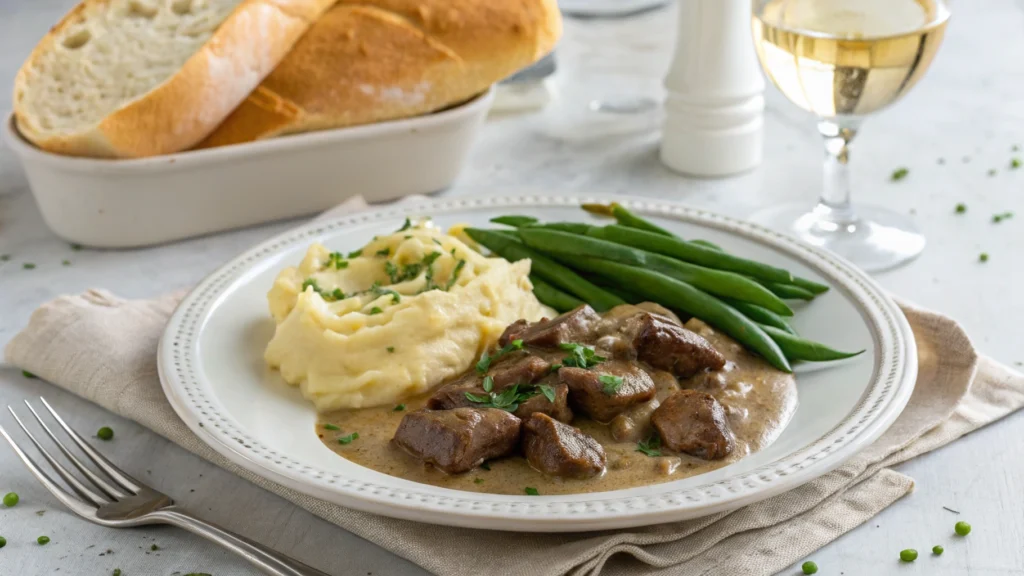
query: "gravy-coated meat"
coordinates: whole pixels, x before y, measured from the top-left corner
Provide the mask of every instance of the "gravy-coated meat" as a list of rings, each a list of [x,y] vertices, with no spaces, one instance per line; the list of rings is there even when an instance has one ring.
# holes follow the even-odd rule
[[[559,379],[568,386],[570,403],[576,409],[588,415],[598,422],[608,422],[631,406],[652,399],[655,394],[655,386],[651,377],[642,369],[633,363],[613,360],[599,364],[591,369],[564,367],[559,370]],[[610,386],[602,381],[602,376],[613,378],[621,378],[621,383],[616,390],[611,390]]]
[[[651,420],[661,438],[662,444],[673,450],[680,451],[707,460],[716,460],[728,456],[735,447],[735,439],[727,420],[724,408],[714,397],[707,393],[689,389],[685,389],[675,393],[663,401],[658,409],[654,411]]]
[[[487,374],[493,378],[492,391],[497,393],[514,384],[526,385],[534,383],[549,374],[551,364],[542,358],[524,352],[507,355],[491,367]],[[441,388],[427,401],[427,407],[433,410],[445,410],[474,405],[466,396],[466,392],[479,396],[487,396],[487,392],[483,390],[483,380],[485,376],[473,370]]]
[[[520,403],[514,414],[525,421],[534,413],[542,413],[567,424],[573,420],[573,414],[568,404],[568,387],[564,384],[551,381],[550,385],[554,393],[554,402],[550,401],[546,396],[540,393]]]
[[[479,465],[488,459],[507,455],[514,450],[519,441],[521,421],[510,413],[496,409],[458,408],[451,410],[422,410],[410,413],[404,416],[393,438],[394,443],[411,455],[433,465],[446,473],[453,474],[465,472]]]
[[[526,323],[522,324],[518,321],[507,328],[500,338],[499,343],[507,343],[517,339],[522,340],[524,345],[545,348],[554,348],[563,343],[591,341],[593,328],[600,322],[601,318],[589,305],[583,305],[552,319],[545,319],[535,323]]]
[[[640,313],[624,321],[634,325],[623,329],[635,334],[633,345],[637,352],[637,358],[657,369],[669,371],[681,378],[687,378],[701,371],[721,369],[725,364],[725,357],[704,338],[668,320],[649,313]]]
[[[523,425],[523,450],[528,461],[532,467],[548,475],[566,478],[588,478],[604,472],[606,458],[603,447],[596,440],[573,427],[562,423],[542,413],[534,413]]]

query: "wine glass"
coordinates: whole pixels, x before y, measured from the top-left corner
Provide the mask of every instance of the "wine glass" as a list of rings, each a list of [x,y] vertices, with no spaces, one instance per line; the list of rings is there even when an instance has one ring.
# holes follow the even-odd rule
[[[924,75],[942,40],[949,15],[947,0],[753,0],[753,36],[759,59],[767,76],[789,100],[818,117],[817,127],[825,143],[824,186],[817,205],[809,212],[806,206],[780,206],[753,215],[751,220],[791,233],[808,242],[832,250],[866,270],[877,271],[894,267],[917,256],[925,247],[925,239],[909,218],[880,207],[850,204],[849,147],[864,117],[897,101]]]

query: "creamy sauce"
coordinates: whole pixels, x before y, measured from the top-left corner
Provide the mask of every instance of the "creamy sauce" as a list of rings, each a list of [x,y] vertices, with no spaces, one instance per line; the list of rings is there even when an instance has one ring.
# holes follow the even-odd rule
[[[710,341],[728,360],[726,367],[718,372],[700,374],[690,379],[678,381],[668,372],[651,371],[657,387],[657,399],[662,400],[680,387],[704,391],[714,396],[724,407],[736,439],[736,449],[725,459],[709,461],[661,448],[662,457],[650,457],[638,451],[636,442],[619,442],[612,437],[611,427],[578,415],[571,423],[603,444],[607,457],[607,471],[599,477],[580,480],[549,477],[531,468],[525,458],[516,455],[487,462],[490,470],[478,468],[460,475],[449,475],[424,464],[393,445],[391,439],[406,412],[423,408],[430,393],[406,400],[404,411],[395,411],[393,406],[341,411],[321,415],[316,431],[327,447],[348,460],[379,472],[412,481],[464,491],[523,495],[525,487],[536,488],[541,495],[585,493],[624,489],[677,480],[705,473],[723,467],[765,447],[775,440],[788,423],[796,409],[797,395],[794,376],[777,370],[726,336],[718,333],[699,320],[691,319],[685,326]],[[346,445],[340,444],[337,439],[358,431],[359,438]],[[325,430],[324,424],[337,426],[341,431]]]

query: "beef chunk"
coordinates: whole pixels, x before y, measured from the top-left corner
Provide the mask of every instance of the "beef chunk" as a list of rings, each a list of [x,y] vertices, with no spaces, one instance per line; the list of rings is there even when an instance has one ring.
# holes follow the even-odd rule
[[[517,339],[521,339],[525,345],[546,348],[556,348],[560,343],[578,342],[589,342],[592,338],[592,330],[602,318],[589,306],[583,305],[552,319],[544,319],[536,323],[528,324],[521,320],[508,327],[499,340],[502,345]]]
[[[408,453],[450,474],[464,473],[489,459],[506,455],[514,450],[519,441],[521,421],[510,413],[496,409],[463,408],[449,410],[421,410],[407,414],[402,420],[392,441]]]
[[[687,389],[675,393],[663,401],[652,417],[652,423],[657,430],[664,445],[673,450],[680,451],[707,460],[714,460],[723,458],[732,452],[735,447],[734,436],[728,424],[723,406],[712,395],[699,391]]]
[[[564,423],[572,422],[573,414],[568,405],[568,388],[565,384],[553,383],[548,385],[554,390],[554,403],[541,393],[528,399],[520,404],[514,414],[525,421],[534,413],[542,413]]]
[[[492,378],[495,392],[516,384],[525,385],[538,381],[550,373],[551,364],[538,356],[528,355],[524,353],[518,353],[507,356],[491,367],[488,373]]]
[[[654,368],[669,371],[681,378],[687,378],[707,369],[714,370],[721,369],[726,363],[725,357],[720,353],[704,338],[666,319],[653,314],[641,313],[624,320],[623,331],[634,335],[633,344],[639,360],[646,362]]]
[[[500,392],[511,385],[518,384],[525,385],[530,384],[548,375],[550,371],[550,363],[538,357],[521,352],[509,355],[501,359],[490,369],[489,374],[493,380],[492,392]],[[427,408],[434,410],[446,410],[473,405],[466,397],[467,392],[480,396],[488,396],[482,386],[484,375],[473,370],[454,381],[438,389],[427,402]]]
[[[603,447],[594,439],[574,427],[562,423],[543,413],[534,413],[523,425],[523,449],[526,457],[532,467],[544,473],[558,477],[585,478],[596,476],[604,471],[606,459]]]
[[[655,394],[655,385],[650,376],[635,364],[623,361],[607,361],[589,370],[572,367],[564,367],[559,370],[559,379],[568,386],[570,402],[575,409],[587,414],[599,422],[608,422],[631,406],[652,399]],[[602,375],[623,379],[618,389],[609,393],[604,392],[607,386],[601,379]]]

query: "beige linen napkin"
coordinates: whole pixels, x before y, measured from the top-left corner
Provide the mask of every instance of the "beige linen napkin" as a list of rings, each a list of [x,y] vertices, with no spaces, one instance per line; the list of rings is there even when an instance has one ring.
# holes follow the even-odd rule
[[[100,289],[80,295],[59,298],[35,310],[27,327],[10,342],[5,351],[7,361],[151,429],[178,444],[260,486],[282,496],[317,515],[443,576],[472,576],[489,573],[498,565],[509,575],[614,574],[772,574],[864,522],[913,489],[913,480],[887,467],[935,449],[1024,406],[1024,376],[988,358],[979,357],[961,328],[947,317],[903,305],[917,340],[920,362],[918,382],[910,402],[898,420],[880,439],[836,470],[787,493],[729,513],[688,521],[633,529],[573,534],[522,534],[429,526],[350,510],[295,492],[237,467],[209,448],[188,430],[165,400],[156,371],[156,346],[167,319],[182,295],[170,295],[150,300],[124,300]]]

